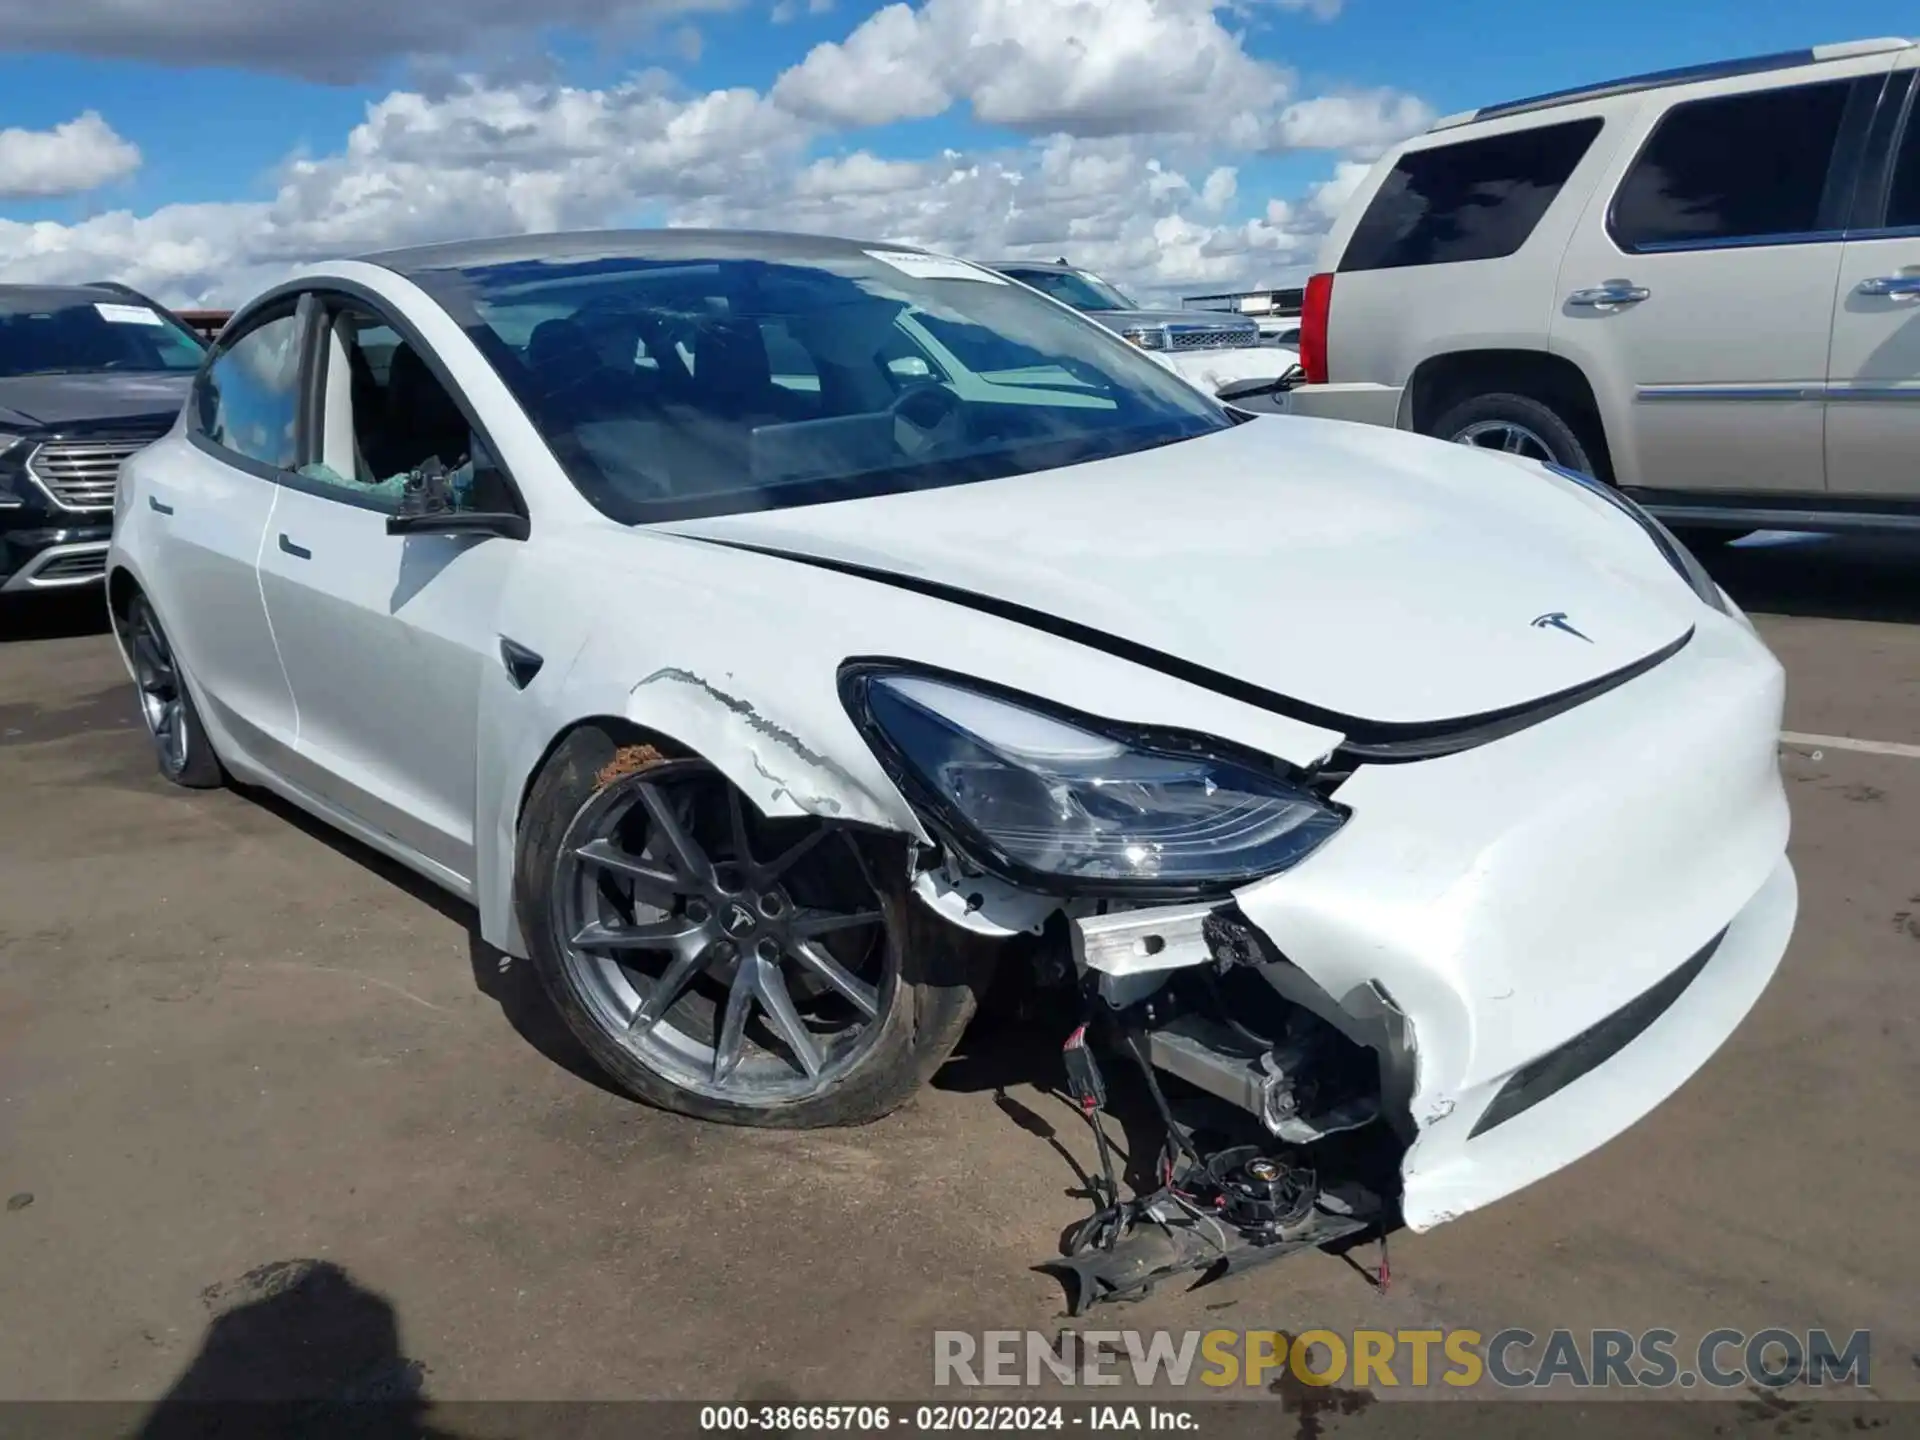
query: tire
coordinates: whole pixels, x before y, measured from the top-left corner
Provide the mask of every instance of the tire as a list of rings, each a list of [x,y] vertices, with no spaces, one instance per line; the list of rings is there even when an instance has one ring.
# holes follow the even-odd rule
[[[1470,397],[1447,410],[1433,426],[1432,435],[1452,442],[1505,450],[1590,475],[1606,478],[1596,466],[1600,463],[1573,425],[1552,407],[1529,396],[1511,393],[1493,393]],[[1522,436],[1520,449],[1500,442]]]
[[[570,733],[551,754],[528,794],[516,856],[515,905],[532,963],[547,996],[586,1050],[624,1093],[660,1108],[710,1121],[771,1128],[810,1128],[867,1124],[897,1108],[930,1079],[958,1042],[993,971],[991,943],[950,928],[913,900],[904,885],[905,855],[901,846],[827,821],[765,821],[714,768],[695,758],[675,759],[589,724]],[[780,826],[824,828],[828,833],[783,882],[792,886],[806,863],[843,845],[858,868],[837,870],[837,881],[857,873],[880,912],[866,954],[885,971],[868,998],[875,1008],[838,1072],[796,1082],[819,1087],[805,1093],[772,1082],[755,1095],[730,1092],[719,1074],[726,1019],[743,956],[729,981],[704,958],[657,1018],[641,1020],[676,961],[661,961],[662,975],[634,977],[626,961],[583,953],[579,944],[595,921],[574,934],[580,904],[600,903],[627,878],[621,870],[587,888],[580,872],[581,837],[601,825],[641,826],[650,852],[660,832],[643,789],[655,798],[690,793],[683,831],[690,837],[718,832],[714,807],[735,804],[761,837]],[[647,905],[648,924],[685,923],[713,907],[696,895],[672,906]],[[835,1003],[815,975],[783,956],[772,967],[798,985],[812,981],[823,995],[809,1004]],[[712,1073],[700,1077],[701,1058],[683,1059],[674,1047],[697,1049],[702,1031],[710,1037]],[[773,1010],[762,1000],[752,1019],[777,1040]],[[638,930],[636,888],[623,922],[605,928]],[[622,1015],[619,983],[632,982],[633,1009]],[[682,1013],[704,1003],[712,1007],[705,1026]],[[732,944],[716,932],[701,957]],[[734,865],[714,849],[716,873]],[[762,1045],[767,1056],[785,1055],[798,1073],[792,1054]],[[656,859],[627,854],[658,870]]]
[[[153,607],[144,594],[137,592],[130,597],[124,619],[124,635],[135,674],[143,721],[154,748],[157,767],[163,778],[186,789],[220,788],[226,776],[192,699],[191,692]]]

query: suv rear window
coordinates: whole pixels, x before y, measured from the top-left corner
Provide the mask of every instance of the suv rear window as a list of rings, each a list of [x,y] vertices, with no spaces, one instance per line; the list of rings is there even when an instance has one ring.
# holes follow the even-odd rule
[[[1500,258],[1515,253],[1528,238],[1601,129],[1602,120],[1591,117],[1410,152],[1400,157],[1357,226],[1338,268],[1345,272]]]
[[[1663,117],[1621,184],[1613,203],[1609,226],[1616,242],[1629,251],[1692,248],[1803,237],[1820,231],[1830,165],[1854,80],[1849,79],[1692,101],[1677,105]]]

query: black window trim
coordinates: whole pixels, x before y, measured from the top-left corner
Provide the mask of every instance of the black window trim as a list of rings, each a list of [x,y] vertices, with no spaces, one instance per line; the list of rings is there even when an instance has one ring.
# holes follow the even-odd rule
[[[1920,237],[1920,225],[1889,226],[1885,223],[1892,196],[1892,182],[1905,143],[1920,137],[1915,128],[1920,119],[1915,107],[1920,107],[1920,69],[1911,67],[1893,71],[1873,121],[1873,131],[1856,187],[1852,221],[1846,237],[1848,241]]]
[[[1537,124],[1519,125],[1486,134],[1452,136],[1446,131],[1429,132],[1449,137],[1441,143],[1401,151],[1380,186],[1375,188],[1346,242],[1334,267],[1337,273],[1355,274],[1432,268],[1437,265],[1493,263],[1510,260],[1525,251],[1565,195],[1582,166],[1592,159],[1597,144],[1613,122],[1605,112],[1570,116],[1554,115]],[[1476,143],[1504,139],[1529,132],[1591,125],[1586,144],[1527,233],[1514,248],[1499,254],[1452,260],[1434,260],[1398,265],[1349,268],[1347,262],[1360,229],[1393,174],[1408,158],[1462,148]]]
[[[1608,200],[1603,229],[1608,239],[1623,255],[1649,255],[1779,247],[1843,242],[1854,233],[1850,229],[1861,153],[1890,71],[1877,71],[1863,75],[1754,88],[1683,100],[1664,109],[1644,136],[1627,165],[1621,169]],[[1818,220],[1835,220],[1810,231],[1734,237],[1717,237],[1629,244],[1620,236],[1617,215],[1618,202],[1628,179],[1636,172],[1650,147],[1677,113],[1706,104],[1836,84],[1850,85],[1822,190]],[[1870,87],[1878,87],[1873,103],[1861,105],[1861,95]]]
[[[342,300],[369,312],[416,352],[482,441],[512,499],[515,513],[532,524],[524,493],[488,428],[433,348],[410,321],[374,290],[359,282],[339,277],[310,277],[281,283],[247,307],[247,318],[270,305],[296,296],[296,312],[303,312],[299,406],[296,453],[302,465],[317,459],[319,425],[325,390],[326,325],[315,322]],[[379,514],[394,514],[395,505],[387,498],[352,494],[339,485],[249,461],[252,471],[285,487]],[[229,453],[207,441],[203,446],[226,458]],[[221,338],[235,332],[238,315]]]
[[[193,446],[231,468],[268,482],[278,482],[290,472],[221,444],[205,434],[201,398],[214,365],[246,337],[264,326],[288,318],[296,319],[296,349],[303,359],[310,313],[303,307],[297,287],[278,287],[257,298],[235,314],[216,341],[208,347],[188,394],[186,436]],[[305,454],[307,424],[300,381],[296,381],[295,461]]]

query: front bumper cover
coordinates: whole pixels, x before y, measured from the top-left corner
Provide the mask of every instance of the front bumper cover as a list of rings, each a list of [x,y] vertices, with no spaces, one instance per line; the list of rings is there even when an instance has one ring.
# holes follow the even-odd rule
[[[1234,906],[1272,949],[1248,962],[1281,993],[1380,1057],[1380,1112],[1401,1135],[1402,1217],[1417,1231],[1514,1192],[1591,1151],[1641,1118],[1711,1058],[1763,992],[1789,941],[1797,906],[1777,748],[1783,686],[1779,665],[1745,626],[1719,616],[1703,618],[1694,642],[1660,666],[1545,723],[1468,751],[1407,765],[1362,765],[1334,794],[1353,813],[1345,828],[1302,866],[1240,890]],[[1151,956],[1164,971],[1205,961],[1188,907],[1085,920],[1079,953],[1114,1004],[1152,991]]]

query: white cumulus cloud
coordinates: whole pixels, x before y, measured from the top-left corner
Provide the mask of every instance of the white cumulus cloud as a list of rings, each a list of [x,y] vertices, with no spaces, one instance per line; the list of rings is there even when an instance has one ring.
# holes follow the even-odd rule
[[[891,4],[864,20],[845,40],[818,45],[775,85],[773,99],[798,113],[834,125],[874,125],[930,116],[964,102],[981,121],[1022,131],[1099,134],[1223,131],[1265,113],[1286,96],[1290,79],[1282,70],[1251,57],[1219,20],[1212,0],[928,0],[923,5]]]
[[[83,193],[127,177],[137,171],[142,161],[140,149],[120,136],[97,112],[89,110],[72,120],[43,131],[14,128],[0,129],[0,199],[40,198]]]
[[[400,88],[374,103],[334,150],[289,158],[259,200],[106,213],[71,223],[0,221],[0,268],[10,280],[53,281],[116,277],[180,304],[232,302],[310,260],[460,237],[664,222],[804,230],[915,243],[981,258],[1065,255],[1153,298],[1290,280],[1311,263],[1320,238],[1379,150],[1431,120],[1427,105],[1395,90],[1303,94],[1293,73],[1248,53],[1211,0],[927,0],[884,7],[759,90],[743,87],[694,92],[659,70],[600,87],[464,78],[435,89]],[[103,184],[137,166],[140,154],[91,113],[53,132],[0,134],[0,192],[36,195]],[[881,155],[858,128],[941,113],[962,106],[1007,138],[921,156]],[[1250,196],[1241,157],[1280,152],[1327,152],[1332,173],[1304,194]],[[110,2],[152,26],[187,26],[197,7],[136,0],[72,0],[75,17]],[[394,34],[425,35],[442,21],[418,9],[382,21]],[[494,0],[454,0],[451,10],[477,20],[522,13]],[[596,0],[550,0],[558,18],[595,9]],[[1316,9],[1308,0],[1235,0],[1240,4]],[[285,0],[290,25],[309,0]],[[19,2],[0,0],[0,30]],[[200,9],[242,5],[243,0],[205,0]],[[599,0],[597,14],[634,8]]]

